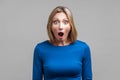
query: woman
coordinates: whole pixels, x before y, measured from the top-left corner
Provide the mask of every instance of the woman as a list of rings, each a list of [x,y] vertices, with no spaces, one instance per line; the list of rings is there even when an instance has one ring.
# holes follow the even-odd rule
[[[62,6],[59,6],[55,8],[51,13],[48,20],[47,28],[49,39],[36,45],[34,52],[33,67],[33,80],[42,80],[44,77],[44,80],[92,80],[92,75],[91,58],[90,49],[86,43],[79,40],[76,40],[77,36],[77,32],[74,24],[72,15],[71,11],[67,8]]]

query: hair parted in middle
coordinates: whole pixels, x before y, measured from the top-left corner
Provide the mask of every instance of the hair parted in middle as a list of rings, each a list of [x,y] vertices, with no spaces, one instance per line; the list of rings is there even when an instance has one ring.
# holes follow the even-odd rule
[[[52,30],[53,17],[58,13],[62,13],[61,12],[65,13],[65,14],[67,17],[68,18],[71,29],[68,35],[68,39],[72,42],[71,43],[75,42],[75,41],[77,38],[77,31],[74,24],[72,13],[73,12],[69,11],[71,10],[66,7],[62,6],[58,6],[54,9],[53,10],[49,16],[48,22],[47,25],[47,30],[50,41],[51,42],[56,42],[56,38],[55,38],[53,33]]]

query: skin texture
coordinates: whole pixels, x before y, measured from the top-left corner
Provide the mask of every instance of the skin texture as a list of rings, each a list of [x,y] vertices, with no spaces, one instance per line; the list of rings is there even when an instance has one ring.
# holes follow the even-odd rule
[[[68,36],[71,28],[69,22],[69,21],[65,13],[61,12],[62,13],[57,13],[53,18],[52,27],[52,31],[57,41],[57,43],[54,43],[55,45],[62,46],[70,44],[70,41],[68,40]],[[62,36],[59,35],[60,32],[64,35]]]

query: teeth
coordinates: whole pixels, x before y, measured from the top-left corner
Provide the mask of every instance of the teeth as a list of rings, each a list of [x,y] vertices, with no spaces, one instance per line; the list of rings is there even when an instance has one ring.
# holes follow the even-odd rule
[[[63,32],[59,32],[58,34],[59,36],[63,36],[65,34]]]

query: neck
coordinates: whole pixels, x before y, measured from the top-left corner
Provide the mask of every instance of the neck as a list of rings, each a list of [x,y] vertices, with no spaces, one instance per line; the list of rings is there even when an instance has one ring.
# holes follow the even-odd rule
[[[61,41],[51,42],[52,44],[58,46],[63,46],[68,45],[72,42],[70,41],[66,40],[68,41]]]

